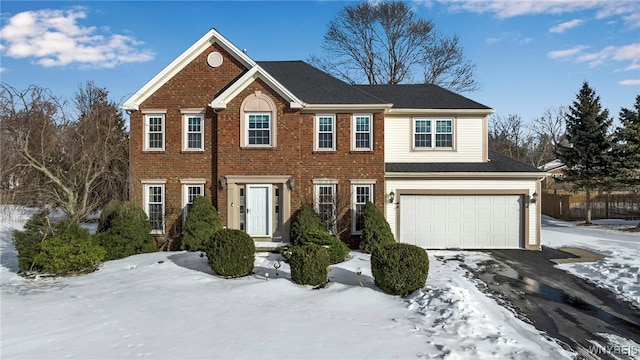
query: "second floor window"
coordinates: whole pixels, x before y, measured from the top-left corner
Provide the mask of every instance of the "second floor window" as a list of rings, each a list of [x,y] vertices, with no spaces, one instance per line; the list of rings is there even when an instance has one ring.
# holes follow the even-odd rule
[[[435,149],[439,148],[450,149],[454,147],[453,134],[453,119],[414,119],[413,124],[413,145],[414,149]]]
[[[335,137],[336,133],[335,126],[335,115],[318,115],[316,118],[316,137],[315,146],[316,150],[335,150]]]
[[[270,113],[254,113],[246,115],[246,127],[247,135],[246,133],[247,145],[252,146],[271,146],[272,142],[272,125]]]
[[[372,134],[373,134],[372,127],[372,116],[369,114],[354,114],[353,119],[353,150],[373,150],[372,141],[373,143]]]
[[[204,150],[204,119],[203,115],[184,115],[184,150]]]
[[[145,115],[145,150],[152,151],[160,151],[164,150],[164,114],[150,115]]]

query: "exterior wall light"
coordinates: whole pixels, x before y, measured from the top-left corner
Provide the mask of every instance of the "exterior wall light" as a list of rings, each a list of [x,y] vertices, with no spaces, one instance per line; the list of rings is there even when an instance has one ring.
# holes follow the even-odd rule
[[[395,194],[392,190],[389,194],[389,202],[392,203],[394,202],[395,198]]]
[[[530,200],[531,203],[536,203],[538,198],[538,196],[537,192],[534,192]]]
[[[220,180],[220,184],[222,189],[225,190],[226,190],[227,186],[227,181],[226,177],[222,177]]]
[[[289,188],[289,189],[293,191],[295,188],[295,179],[292,177],[290,177],[287,182],[287,184]]]

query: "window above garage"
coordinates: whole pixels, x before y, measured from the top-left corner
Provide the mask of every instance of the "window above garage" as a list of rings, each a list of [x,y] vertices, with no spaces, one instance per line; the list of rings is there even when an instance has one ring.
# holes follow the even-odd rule
[[[412,141],[414,150],[431,150],[438,149],[449,150],[454,149],[454,119],[450,118],[413,118],[412,131]]]

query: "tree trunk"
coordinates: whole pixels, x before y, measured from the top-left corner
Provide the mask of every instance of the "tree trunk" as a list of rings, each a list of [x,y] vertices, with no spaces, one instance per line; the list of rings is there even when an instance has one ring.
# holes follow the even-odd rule
[[[591,212],[591,208],[590,189],[588,188],[587,187],[585,192],[586,200],[585,199],[586,206],[586,222],[584,222],[588,225],[592,224]]]

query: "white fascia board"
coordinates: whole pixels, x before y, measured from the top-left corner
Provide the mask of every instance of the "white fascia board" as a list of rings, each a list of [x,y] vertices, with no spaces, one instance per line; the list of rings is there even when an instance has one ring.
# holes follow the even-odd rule
[[[385,111],[389,109],[394,104],[389,103],[385,104],[306,104],[302,112],[332,111],[358,112],[377,111]]]
[[[419,178],[464,178],[472,180],[473,179],[487,179],[491,178],[496,179],[512,179],[516,178],[521,179],[542,179],[546,177],[546,173],[534,172],[385,172],[385,178],[395,178],[393,179],[402,178],[412,179]]]
[[[124,103],[121,108],[125,110],[138,110],[141,103],[179,72],[199,55],[208,47],[215,43],[219,44],[246,67],[251,68],[257,64],[243,52],[225,38],[214,29],[211,29],[190,47],[168,65],[128,99]]]
[[[262,68],[257,65],[253,67],[233,84],[217,97],[208,105],[215,109],[225,109],[227,103],[233,99],[251,83],[257,79],[261,79],[267,83],[267,85],[273,89],[284,98],[290,101],[290,108],[297,109],[303,108],[305,104],[292,93],[278,82]]]
[[[493,109],[424,109],[390,108],[387,113],[391,115],[396,114],[401,115],[412,114],[421,115],[419,114],[432,115],[475,115],[486,116],[494,113],[496,111]]]

